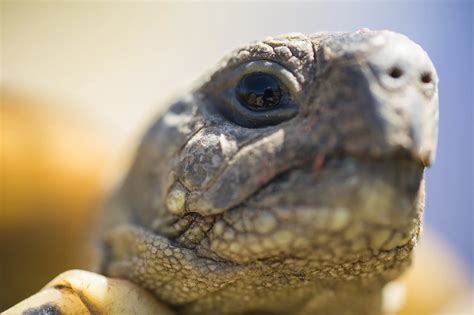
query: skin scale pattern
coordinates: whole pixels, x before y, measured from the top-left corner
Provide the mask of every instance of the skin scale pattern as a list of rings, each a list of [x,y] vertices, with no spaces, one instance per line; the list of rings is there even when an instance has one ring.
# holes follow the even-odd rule
[[[436,147],[438,110],[437,79],[434,67],[423,49],[402,35],[386,31],[363,31],[351,33],[319,33],[311,35],[293,34],[258,41],[237,49],[221,62],[202,84],[174,104],[148,130],[137,152],[135,161],[121,187],[107,205],[102,272],[108,276],[128,279],[147,289],[177,314],[381,314],[381,292],[384,285],[398,276],[409,266],[413,249],[419,236],[424,199],[423,169],[433,161]],[[268,73],[277,78],[286,91],[288,110],[284,108],[255,113],[241,106],[235,95],[235,88],[244,75],[256,72]]]

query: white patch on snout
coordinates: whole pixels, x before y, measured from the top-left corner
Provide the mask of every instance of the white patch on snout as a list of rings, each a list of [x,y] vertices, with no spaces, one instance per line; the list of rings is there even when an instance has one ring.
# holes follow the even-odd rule
[[[219,138],[221,148],[222,152],[225,157],[230,157],[232,156],[237,152],[238,148],[237,144],[235,140],[229,140],[224,136],[226,135],[221,134]]]

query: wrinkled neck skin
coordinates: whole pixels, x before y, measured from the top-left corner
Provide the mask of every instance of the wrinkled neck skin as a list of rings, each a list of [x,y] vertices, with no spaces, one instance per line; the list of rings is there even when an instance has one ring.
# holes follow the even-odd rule
[[[108,276],[126,278],[151,291],[157,298],[181,314],[381,314],[382,308],[381,293],[384,285],[397,277],[409,266],[413,249],[419,237],[424,199],[423,168],[433,160],[436,141],[437,111],[436,74],[425,52],[406,37],[389,32],[287,35],[254,43],[237,50],[202,85],[173,105],[153,124],[144,137],[132,166],[121,187],[107,205],[104,232],[105,255],[101,270]],[[281,107],[267,111],[249,111],[235,95],[235,87],[243,76],[255,72],[272,74],[284,87]],[[404,75],[389,74],[395,61]]]

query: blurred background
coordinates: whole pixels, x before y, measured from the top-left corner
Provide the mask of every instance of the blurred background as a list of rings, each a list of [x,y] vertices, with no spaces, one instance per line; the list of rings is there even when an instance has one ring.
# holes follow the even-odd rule
[[[94,260],[90,245],[97,225],[97,209],[106,194],[123,175],[143,130],[171,100],[187,89],[226,53],[241,44],[268,36],[291,32],[354,31],[362,27],[393,30],[405,34],[425,48],[434,62],[440,78],[440,127],[437,160],[427,172],[427,196],[425,214],[426,231],[421,242],[419,260],[407,281],[416,287],[408,297],[412,304],[437,304],[423,309],[406,309],[407,314],[419,314],[434,310],[440,311],[447,303],[468,293],[473,280],[473,117],[473,5],[471,1],[401,2],[234,3],[108,2],[66,2],[0,1],[1,52],[1,116],[0,133],[1,149],[0,260],[0,311],[33,293],[60,272],[72,268],[89,268]],[[467,300],[472,312],[472,294]]]

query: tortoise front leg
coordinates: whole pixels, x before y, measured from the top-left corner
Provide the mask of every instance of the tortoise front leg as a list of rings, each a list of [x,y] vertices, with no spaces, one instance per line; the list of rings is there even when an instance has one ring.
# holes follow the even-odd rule
[[[18,314],[29,315],[90,314],[147,314],[170,315],[174,313],[159,302],[147,291],[126,280],[106,277],[102,275],[82,270],[70,270],[59,275],[45,286],[42,290],[30,297],[2,313],[4,315],[18,315]]]

